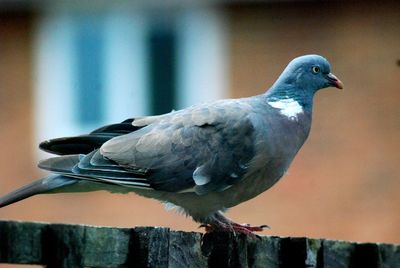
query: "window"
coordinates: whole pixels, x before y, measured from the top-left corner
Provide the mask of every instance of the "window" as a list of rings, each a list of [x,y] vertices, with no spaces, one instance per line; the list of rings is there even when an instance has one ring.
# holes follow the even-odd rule
[[[151,114],[161,114],[170,112],[175,107],[176,87],[176,57],[175,46],[176,40],[174,31],[169,28],[158,28],[160,27],[150,29],[149,37],[147,41],[149,64],[149,70],[148,74],[149,80],[150,102]]]
[[[89,125],[99,124],[104,121],[104,104],[105,100],[104,83],[104,26],[101,19],[90,16],[84,16],[77,19],[75,23],[75,32],[74,47],[76,66],[74,75],[77,85],[74,89],[74,101],[77,105],[74,111],[75,115],[75,119],[77,123],[84,126]]]
[[[226,97],[228,81],[227,74],[227,59],[226,30],[223,13],[213,9],[187,10],[176,13],[170,22],[158,24],[154,23],[154,17],[141,10],[107,11],[96,13],[73,13],[67,7],[42,13],[36,28],[34,52],[35,58],[34,126],[36,127],[35,150],[40,158],[44,157],[36,148],[36,144],[45,139],[86,133],[104,124],[111,124],[131,117],[169,112],[173,109],[179,109],[200,102]]]

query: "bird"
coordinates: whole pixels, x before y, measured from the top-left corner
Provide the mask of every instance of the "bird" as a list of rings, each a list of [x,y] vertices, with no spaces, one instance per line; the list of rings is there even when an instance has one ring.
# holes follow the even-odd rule
[[[168,113],[159,115],[131,118],[119,123],[104,126],[84,135],[51,139],[40,143],[39,148],[56,156],[38,162],[38,167],[51,173],[50,174],[0,198],[0,208],[37,194],[80,192],[104,190],[114,193],[127,193],[132,192],[144,197],[158,200],[190,217],[208,232],[221,231],[229,231],[251,235],[264,229],[267,225],[255,226],[237,223],[225,216],[226,210],[257,196],[273,186],[286,172],[295,156],[306,140],[311,128],[313,102],[314,94],[321,89],[329,87],[343,89],[343,84],[331,71],[330,63],[323,56],[311,54],[298,57],[290,61],[276,81],[267,91],[259,95],[235,99],[228,99],[202,103]]]

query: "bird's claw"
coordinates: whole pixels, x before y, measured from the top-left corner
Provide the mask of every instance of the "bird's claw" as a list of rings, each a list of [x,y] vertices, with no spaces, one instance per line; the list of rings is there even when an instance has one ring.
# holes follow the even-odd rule
[[[271,227],[267,225],[253,226],[249,225],[251,224],[243,223],[245,224],[233,224],[236,225],[250,229],[257,229],[254,231],[263,231],[265,229],[271,229]]]
[[[259,237],[253,232],[260,232],[267,228],[270,229],[269,225],[252,226],[249,224],[240,224],[236,223],[226,224],[218,223],[220,224],[202,224],[198,227],[201,228],[205,228],[206,233],[217,232],[227,232],[242,233],[249,236],[254,237]]]

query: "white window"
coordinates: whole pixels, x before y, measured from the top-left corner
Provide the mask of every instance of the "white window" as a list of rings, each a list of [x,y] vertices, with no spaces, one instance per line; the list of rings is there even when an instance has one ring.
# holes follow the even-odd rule
[[[38,21],[35,34],[35,54],[34,117],[36,143],[49,138],[82,134],[103,125],[118,122],[128,118],[150,114],[157,111],[161,103],[165,109],[177,109],[201,102],[226,97],[228,85],[227,68],[227,39],[225,19],[222,13],[216,10],[206,8],[199,10],[187,10],[176,14],[167,28],[154,22],[154,14],[149,15],[143,12],[121,11],[91,14],[76,13],[65,10],[44,13]],[[169,86],[163,85],[164,80]],[[158,97],[164,102],[159,102]]]

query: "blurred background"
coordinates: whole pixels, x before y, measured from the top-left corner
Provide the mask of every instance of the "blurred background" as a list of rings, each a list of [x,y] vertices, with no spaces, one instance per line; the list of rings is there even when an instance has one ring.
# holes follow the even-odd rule
[[[223,98],[248,96],[264,92],[274,81],[292,58],[309,53],[321,54],[330,60],[335,74],[344,82],[345,90],[326,89],[316,94],[311,135],[284,178],[267,192],[230,210],[227,215],[238,222],[270,225],[273,229],[264,231],[264,235],[299,236],[362,241],[400,243],[400,19],[400,1],[217,1],[26,1],[15,1],[0,1],[0,168],[0,191],[1,195],[44,175],[36,166],[37,161],[49,155],[39,151],[37,145],[41,140],[83,133],[104,124],[118,122],[130,117],[162,113],[200,102]],[[166,212],[159,202],[134,195],[118,195],[105,192],[36,196],[0,210],[0,219],[129,227],[138,226],[163,226],[178,230],[197,231],[198,224],[175,213]]]

